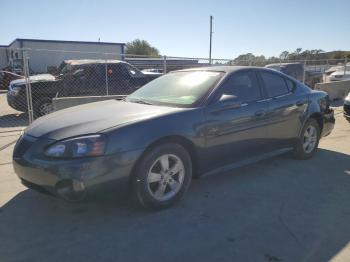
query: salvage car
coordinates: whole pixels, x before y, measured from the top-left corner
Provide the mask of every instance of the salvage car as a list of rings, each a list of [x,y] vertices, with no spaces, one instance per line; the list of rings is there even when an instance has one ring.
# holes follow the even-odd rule
[[[27,128],[15,146],[13,156],[14,170],[25,186],[69,200],[81,200],[89,193],[113,185],[114,190],[118,188],[128,188],[138,203],[147,208],[159,209],[167,207],[178,201],[188,189],[193,177],[217,173],[291,151],[297,159],[309,159],[316,153],[319,139],[331,133],[335,123],[334,114],[330,106],[327,94],[321,91],[315,91],[287,75],[266,68],[217,66],[171,72],[152,81],[128,96],[123,101],[111,100],[83,105],[58,111],[38,119]]]
[[[68,60],[63,62],[59,68],[59,74],[56,76],[49,74],[45,74],[35,75],[30,77],[33,106],[35,115],[38,117],[52,112],[52,98],[57,96],[64,97],[89,96],[114,95],[126,95],[131,93],[145,84],[161,75],[161,74],[142,72],[133,66],[125,62],[117,60]],[[7,95],[7,101],[9,105],[16,110],[24,112],[28,110],[25,83],[25,79],[19,79],[10,83],[9,89]]]

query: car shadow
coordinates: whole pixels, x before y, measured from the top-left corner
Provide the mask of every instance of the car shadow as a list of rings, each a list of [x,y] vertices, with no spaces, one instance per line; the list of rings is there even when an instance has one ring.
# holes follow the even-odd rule
[[[29,121],[28,120],[28,114],[26,113],[9,113],[11,114],[4,115],[0,115],[0,128],[5,128],[20,127],[24,127],[28,126]]]
[[[6,203],[0,210],[0,261],[74,261],[78,260],[91,261],[113,260],[118,261],[292,261],[328,261],[341,253],[350,240],[350,193],[350,156],[342,153],[321,149],[314,158],[306,161],[297,161],[285,155],[226,173],[194,180],[185,199],[173,207],[162,211],[154,212],[145,211],[131,204],[129,199],[121,199],[116,193],[100,194],[96,199],[80,203],[69,203],[28,190],[19,193]]]

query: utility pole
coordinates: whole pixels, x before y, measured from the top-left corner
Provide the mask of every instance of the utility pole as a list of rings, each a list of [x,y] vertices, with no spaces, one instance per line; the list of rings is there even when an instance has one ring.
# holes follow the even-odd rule
[[[210,39],[209,54],[209,64],[213,63],[212,62],[212,56],[211,58],[212,50],[212,35],[213,33],[212,28],[212,24],[213,16],[210,16]]]

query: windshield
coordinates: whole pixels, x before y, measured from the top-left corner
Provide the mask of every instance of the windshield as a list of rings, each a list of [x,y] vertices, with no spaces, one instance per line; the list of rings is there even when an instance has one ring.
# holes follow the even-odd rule
[[[70,63],[68,63],[62,62],[58,69],[60,75],[77,75],[75,74],[80,73],[85,70],[84,69],[81,65],[73,65]]]
[[[170,105],[188,107],[194,104],[206,94],[219,80],[223,74],[222,72],[206,71],[184,71],[180,72],[173,72],[160,77],[150,82],[127,97],[125,101],[136,102],[143,102],[153,104],[166,104]]]

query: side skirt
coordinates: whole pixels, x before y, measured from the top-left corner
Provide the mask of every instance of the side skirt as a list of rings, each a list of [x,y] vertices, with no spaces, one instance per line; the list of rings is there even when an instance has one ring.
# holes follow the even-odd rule
[[[247,159],[229,164],[212,170],[204,173],[199,176],[200,177],[214,175],[220,173],[226,172],[231,170],[245,166],[264,160],[283,154],[287,153],[293,150],[293,148],[289,147],[291,148],[285,148],[274,151]]]

